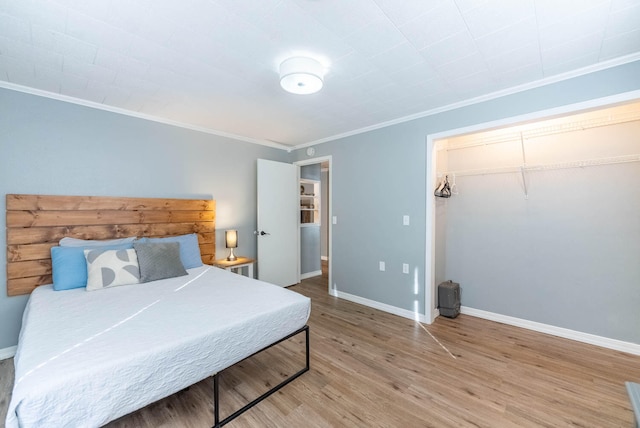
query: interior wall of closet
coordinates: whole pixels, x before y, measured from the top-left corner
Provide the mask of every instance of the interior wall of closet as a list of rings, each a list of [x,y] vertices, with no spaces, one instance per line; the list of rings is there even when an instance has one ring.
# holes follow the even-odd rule
[[[640,343],[640,182],[640,103],[444,140],[437,142],[437,171],[439,180],[449,180],[450,197],[436,197],[436,284],[449,279],[461,284],[463,306],[633,343]]]

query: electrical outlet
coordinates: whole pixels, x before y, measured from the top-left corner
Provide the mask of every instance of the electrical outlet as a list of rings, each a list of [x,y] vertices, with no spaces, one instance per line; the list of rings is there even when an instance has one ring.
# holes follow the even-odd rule
[[[404,215],[403,218],[403,225],[406,226],[410,225],[410,216],[408,215]]]
[[[404,274],[408,274],[409,272],[409,264],[405,263],[403,263],[402,268],[402,270]]]
[[[386,267],[385,269],[385,263],[384,261],[380,261],[379,264],[379,270],[381,271],[385,271]]]

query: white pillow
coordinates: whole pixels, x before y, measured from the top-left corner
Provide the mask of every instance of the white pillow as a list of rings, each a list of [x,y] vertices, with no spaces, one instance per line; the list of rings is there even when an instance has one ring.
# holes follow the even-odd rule
[[[98,247],[112,245],[117,245],[131,243],[136,240],[136,236],[130,237],[117,239],[105,240],[86,240],[67,237],[62,238],[59,242],[59,245],[63,247]]]
[[[107,250],[98,248],[84,250],[87,266],[87,284],[86,289],[89,291],[120,285],[135,284],[140,282],[140,273],[137,255],[135,249]]]

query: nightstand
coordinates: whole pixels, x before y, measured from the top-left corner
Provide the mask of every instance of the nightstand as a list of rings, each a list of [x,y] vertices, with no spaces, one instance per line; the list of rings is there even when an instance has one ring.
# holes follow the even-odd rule
[[[250,278],[254,278],[254,274],[253,270],[256,260],[251,258],[243,257],[237,257],[237,260],[233,261],[229,261],[225,259],[219,259],[214,261],[213,265],[217,267],[225,269],[225,270],[234,271],[239,274],[242,274],[243,270],[242,268],[247,267],[247,276]]]

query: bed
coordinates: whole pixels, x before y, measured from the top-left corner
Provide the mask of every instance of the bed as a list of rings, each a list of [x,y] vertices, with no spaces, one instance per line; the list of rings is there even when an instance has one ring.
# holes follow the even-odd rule
[[[183,389],[213,375],[214,426],[222,426],[309,369],[309,331],[306,325],[310,310],[310,299],[292,291],[200,263],[184,270],[184,275],[137,284],[122,285],[91,291],[87,287],[56,291],[51,284],[35,285],[25,310],[15,361],[15,383],[6,421],[8,427],[99,426]],[[269,391],[222,420],[218,413],[218,377],[225,368],[297,334],[304,334],[306,339],[306,366]],[[58,209],[55,218],[30,211],[35,221],[19,228],[55,228],[67,237],[93,238],[90,225],[68,224]],[[129,207],[154,206],[154,210],[171,210],[174,215],[153,217],[161,220],[192,217],[175,214],[176,200],[138,200],[125,201]],[[28,195],[7,195],[7,242],[12,246],[16,216],[10,216],[8,212],[17,205],[9,201],[19,196],[21,206]],[[139,221],[136,227],[108,225],[111,231],[157,231],[168,228]],[[54,247],[61,234],[41,231],[29,235],[47,236],[45,246]],[[210,240],[200,234],[208,228],[189,220],[200,245]],[[86,212],[93,211],[96,204],[109,204],[113,198],[94,198]],[[42,242],[19,244],[22,255],[34,253],[29,245],[43,246]],[[34,196],[40,209],[52,202],[42,196]],[[98,235],[102,239],[122,237],[122,232]],[[212,250],[198,253],[206,261],[216,252]],[[105,209],[101,208],[102,216],[86,215],[80,217],[103,218]],[[97,230],[105,230],[106,221],[102,220]],[[147,233],[147,237],[161,238],[161,235]],[[216,215],[204,215],[207,223]],[[23,287],[28,282],[21,277],[19,283]],[[70,208],[71,219],[79,216]],[[149,216],[132,216],[136,218],[149,220]],[[53,263],[47,259],[39,264]]]

